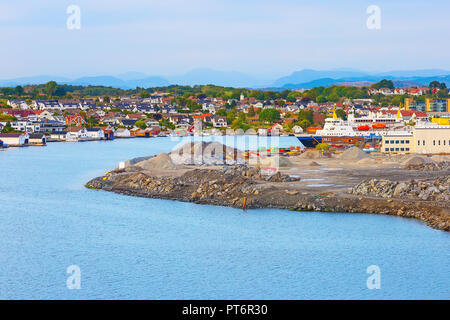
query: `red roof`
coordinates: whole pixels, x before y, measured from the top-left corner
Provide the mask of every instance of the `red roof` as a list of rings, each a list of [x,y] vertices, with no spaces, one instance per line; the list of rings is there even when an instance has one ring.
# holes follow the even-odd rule
[[[405,117],[409,117],[413,115],[414,113],[416,116],[417,117],[426,117],[428,116],[426,112],[417,111],[413,110],[401,110],[401,115]],[[384,111],[380,111],[384,114],[397,114],[398,111],[396,110],[382,110]]]

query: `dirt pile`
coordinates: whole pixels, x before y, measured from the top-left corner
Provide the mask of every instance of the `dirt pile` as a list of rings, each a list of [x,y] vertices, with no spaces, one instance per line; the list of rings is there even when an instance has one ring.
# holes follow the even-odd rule
[[[346,160],[359,160],[370,157],[359,148],[357,147],[352,147],[346,150],[336,158]]]
[[[321,155],[319,151],[315,150],[308,150],[306,151],[297,157],[301,158],[299,159],[320,159],[321,157]]]
[[[407,166],[410,165],[419,165],[432,162],[432,160],[419,156],[414,155],[409,157],[400,164]]]
[[[245,161],[242,151],[236,148],[233,148],[217,142],[188,142],[181,147],[169,153],[172,160],[175,164],[180,164],[191,165],[195,164],[200,165],[214,165],[242,163]]]
[[[272,156],[274,157],[270,157],[262,158],[260,160],[260,165],[264,167],[271,167],[275,168],[282,167],[292,167],[293,163],[286,157],[280,156]]]
[[[172,162],[171,158],[168,154],[164,153],[162,153],[152,158],[136,163],[135,165],[145,170],[158,169],[175,169],[176,165]]]

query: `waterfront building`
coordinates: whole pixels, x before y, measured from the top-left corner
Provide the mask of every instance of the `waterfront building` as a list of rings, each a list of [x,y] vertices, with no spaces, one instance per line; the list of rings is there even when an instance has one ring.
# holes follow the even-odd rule
[[[413,128],[412,132],[390,132],[382,138],[381,152],[386,153],[409,153],[432,154],[450,154],[450,125],[440,125],[433,123],[429,123],[431,124],[419,125]]]
[[[49,134],[50,139],[48,140],[55,141],[64,141],[66,140],[67,132],[65,131],[53,131],[49,132]]]
[[[120,138],[127,138],[131,136],[130,131],[128,129],[124,128],[118,128],[115,132],[115,134],[114,132],[115,137]]]
[[[425,154],[450,154],[450,125],[441,125],[431,124],[429,125],[414,127],[413,132],[415,143],[415,152]]]
[[[402,154],[414,152],[414,138],[412,132],[403,132],[395,133],[397,132],[392,132],[382,137],[382,141],[381,150],[384,153],[398,153]]]
[[[3,142],[9,146],[23,146],[29,143],[29,137],[28,133],[0,133],[0,138]]]
[[[41,133],[32,133],[34,134],[29,134],[29,142],[27,142],[31,145],[45,145],[47,141],[47,139],[45,135]]]
[[[105,135],[103,129],[99,128],[88,128],[86,129],[88,138],[94,140],[100,140],[105,138]]]
[[[83,141],[88,140],[88,136],[86,128],[80,127],[71,127],[66,130],[67,131],[66,136],[66,141],[74,142],[77,141]]]

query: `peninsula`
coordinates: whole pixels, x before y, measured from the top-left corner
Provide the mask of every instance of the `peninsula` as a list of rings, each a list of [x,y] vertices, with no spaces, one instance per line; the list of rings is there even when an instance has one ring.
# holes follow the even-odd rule
[[[319,151],[311,150],[293,156],[283,157],[260,156],[255,164],[243,157],[241,151],[215,143],[189,143],[184,147],[167,154],[163,153],[154,157],[138,158],[122,163],[120,167],[90,181],[85,186],[90,188],[134,196],[174,200],[204,204],[228,206],[239,208],[277,208],[301,211],[364,213],[392,215],[418,219],[435,229],[450,231],[450,163],[445,156],[422,157],[415,155],[369,155],[354,146],[341,154],[325,157]],[[278,166],[277,172],[268,174],[266,169],[273,167],[275,159]],[[220,163],[219,159],[230,159],[230,154],[235,156],[227,163]],[[211,156],[211,150],[215,150],[216,156]],[[217,156],[217,149],[224,155]],[[204,150],[209,150],[208,158]]]

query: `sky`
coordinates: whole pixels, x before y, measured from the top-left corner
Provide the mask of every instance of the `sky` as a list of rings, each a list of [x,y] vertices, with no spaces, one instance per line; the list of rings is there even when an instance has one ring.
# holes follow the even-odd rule
[[[348,68],[370,71],[380,71],[435,68],[450,69],[450,43],[447,38],[450,28],[450,0],[406,0],[358,1],[244,0],[128,0],[124,1],[108,0],[0,0],[0,79],[39,75],[56,75],[70,77],[97,75],[114,75],[130,71],[137,71],[152,75],[177,75],[196,68],[209,68],[226,71],[236,71],[263,77],[283,76],[304,68],[321,70]],[[81,26],[79,30],[68,30],[66,23],[69,16],[66,12],[68,5],[79,5]],[[371,4],[380,7],[380,29],[368,29],[366,22],[370,15],[366,11]]]

